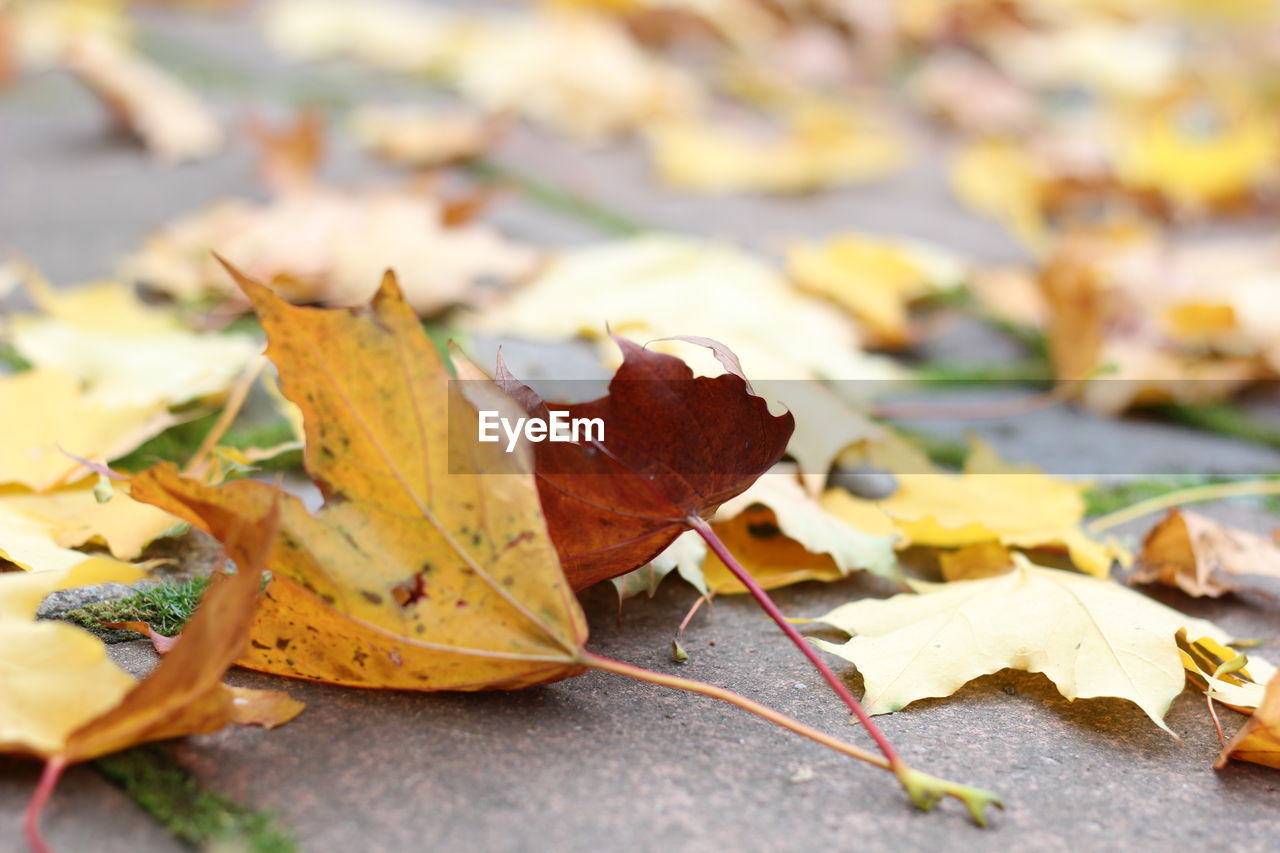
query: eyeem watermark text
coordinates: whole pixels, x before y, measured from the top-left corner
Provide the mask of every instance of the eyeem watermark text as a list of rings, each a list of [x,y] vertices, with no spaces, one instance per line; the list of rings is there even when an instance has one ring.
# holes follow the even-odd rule
[[[602,418],[572,418],[566,410],[550,410],[548,418],[524,417],[513,420],[501,416],[497,410],[479,410],[478,441],[496,443],[505,435],[507,441],[506,452],[513,452],[521,435],[531,442],[549,441],[578,443],[604,440],[604,423]]]

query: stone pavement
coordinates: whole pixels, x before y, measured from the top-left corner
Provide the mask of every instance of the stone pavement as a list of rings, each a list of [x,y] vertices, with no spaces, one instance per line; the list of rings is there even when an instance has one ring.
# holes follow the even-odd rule
[[[429,695],[358,691],[270,679],[237,670],[234,683],[284,688],[309,705],[303,716],[279,730],[231,729],[170,747],[211,789],[279,815],[309,851],[478,850],[998,850],[1275,848],[1277,773],[1244,763],[1215,774],[1217,742],[1199,697],[1184,692],[1167,719],[1180,741],[1158,730],[1135,707],[1114,699],[1067,703],[1043,677],[1011,672],[976,680],[950,699],[924,702],[879,720],[906,758],[927,771],[1001,791],[1010,806],[987,831],[971,827],[954,802],[927,816],[913,810],[890,777],[714,702],[598,673],[517,694]],[[148,230],[226,194],[257,196],[249,143],[239,140],[220,157],[174,169],[158,168],[129,146],[103,136],[98,108],[70,82],[50,75],[0,95],[0,250],[24,253],[58,284],[103,277]],[[911,174],[870,186],[794,200],[692,198],[668,194],[653,185],[643,154],[628,145],[580,155],[546,134],[521,129],[506,142],[497,157],[651,225],[735,238],[756,250],[773,254],[788,236],[861,228],[926,238],[991,261],[1017,259],[1018,249],[999,227],[967,214],[946,194],[939,157],[917,157]],[[692,659],[682,667],[669,661],[671,631],[695,598],[691,588],[669,581],[653,600],[632,600],[621,611],[607,586],[584,594],[596,652],[724,685],[820,727],[857,739],[834,697],[750,601],[727,597],[695,619],[685,642]],[[191,21],[159,10],[143,14],[147,49],[203,87],[228,119],[241,117],[245,103],[281,117],[301,98],[427,97],[420,86],[348,69],[292,69],[276,64],[243,18]],[[991,437],[1014,460],[1093,451],[1103,466],[1141,454],[1147,468],[1183,471],[1207,458],[1236,470],[1276,469],[1274,453],[1173,427],[1106,421],[1058,408]],[[45,816],[47,838],[62,851],[165,851],[178,846],[94,770],[69,771]],[[1244,637],[1275,637],[1280,588],[1275,584],[1217,602],[1196,602],[1169,591],[1159,598]],[[558,246],[601,238],[593,226],[512,197],[503,198],[493,216],[514,236]],[[856,577],[832,585],[807,584],[777,592],[778,604],[790,615],[813,616],[854,597],[892,592],[876,579]],[[36,777],[35,765],[0,759],[0,850],[21,849],[16,819]],[[965,361],[1013,358],[1008,344],[977,328],[961,327],[934,347]],[[381,174],[339,134],[326,172],[335,180],[353,182]],[[1214,507],[1210,513],[1262,532],[1276,520],[1250,508]],[[112,647],[122,662],[140,671],[152,663],[148,645],[137,642]],[[1280,644],[1270,640],[1259,652],[1280,660]],[[1140,522],[1119,531],[1133,540],[1145,526]]]

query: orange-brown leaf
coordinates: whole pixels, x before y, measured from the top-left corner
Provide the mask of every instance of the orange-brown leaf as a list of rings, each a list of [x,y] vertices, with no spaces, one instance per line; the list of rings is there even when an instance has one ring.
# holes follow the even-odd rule
[[[1262,702],[1246,722],[1225,745],[1214,765],[1217,770],[1223,768],[1231,758],[1280,769],[1280,672],[1269,680]]]
[[[157,668],[113,709],[71,733],[59,757],[67,763],[85,761],[141,743],[216,730],[237,719],[232,689],[222,684],[222,678],[245,644],[266,560],[276,535],[277,515],[270,505],[265,513],[240,519],[224,540],[228,553],[239,568],[234,576],[216,575],[181,637]],[[296,708],[271,723],[285,722],[300,710]]]
[[[325,497],[325,505],[313,516],[299,500],[267,484],[245,480],[214,487],[181,477],[173,466],[159,466],[134,478],[133,496],[163,507],[225,541],[240,520],[279,502],[282,532],[269,559],[274,578],[259,606],[243,665],[268,672],[356,686],[427,690],[511,689],[578,674],[586,629],[583,615],[568,586],[547,533],[525,448],[511,454],[496,445],[476,445],[476,410],[450,385],[448,371],[389,274],[370,307],[352,310],[303,308],[289,305],[263,286],[232,271],[257,310],[269,337],[268,354],[280,369],[282,393],[302,409],[306,430],[305,466]],[[514,412],[513,404],[494,389],[493,407]]]

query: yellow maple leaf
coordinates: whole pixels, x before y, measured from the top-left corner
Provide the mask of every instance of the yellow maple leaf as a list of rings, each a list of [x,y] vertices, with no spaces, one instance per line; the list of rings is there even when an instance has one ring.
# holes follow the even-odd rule
[[[777,193],[799,193],[883,177],[900,169],[904,163],[905,142],[893,127],[880,117],[823,101],[810,101],[791,107],[783,117],[780,131],[759,136],[736,126],[689,118],[655,124],[648,133],[659,178],[677,189],[714,193],[753,191]]]
[[[941,249],[921,243],[851,233],[838,236],[819,244],[801,243],[793,245],[788,252],[788,274],[802,288],[830,298],[853,314],[867,332],[870,343],[887,348],[903,347],[911,342],[908,308],[912,302],[960,285],[966,274],[964,261]]]
[[[1276,178],[1278,173],[1275,155],[1280,138],[1268,110],[1245,110],[1234,116],[1225,117],[1212,129],[1190,129],[1180,108],[1167,112],[1143,116],[1123,124],[1114,156],[1116,173],[1120,180],[1138,189],[1158,191],[1177,205],[1195,210],[1238,200]]]
[[[871,713],[891,713],[921,698],[949,696],[972,679],[1008,668],[1044,673],[1066,698],[1118,697],[1134,702],[1162,729],[1164,715],[1185,684],[1185,673],[1175,636],[1180,629],[1228,643],[1228,634],[1213,624],[1184,615],[1114,582],[1034,565],[1018,554],[1014,571],[990,578],[937,584],[912,583],[918,592],[844,605],[817,619],[854,636],[844,644],[813,640],[818,646],[856,664],[867,683],[864,701]]]
[[[1008,228],[1031,252],[1038,253],[1047,245],[1049,234],[1043,206],[1045,201],[1045,178],[1038,160],[1022,145],[1010,139],[990,138],[967,143],[956,155],[951,165],[950,178],[952,189],[960,200],[976,210],[994,218]]]
[[[197,334],[184,328],[175,312],[143,304],[129,284],[104,281],[56,291],[34,271],[28,271],[25,287],[42,313],[18,313],[9,320],[7,336],[18,353],[35,367],[56,369],[75,377],[83,384],[86,404],[108,408],[146,407],[157,403],[172,406],[224,393],[261,347],[249,334]]]
[[[898,474],[898,490],[887,499],[875,501],[853,497],[842,489],[829,489],[822,498],[823,505],[831,514],[868,533],[883,535],[895,533],[902,537],[901,543],[944,548],[959,548],[994,542],[1014,548],[1060,548],[1066,550],[1080,570],[1099,577],[1106,577],[1113,559],[1128,560],[1128,554],[1116,546],[1091,540],[1080,527],[1086,511],[1082,495],[1089,485],[1052,478],[1027,467],[1011,466],[999,460],[988,446],[974,440],[963,474],[949,474],[926,463],[915,462]]]
[[[92,759],[142,743],[214,731],[232,722],[270,727],[289,721],[303,706],[279,692],[232,688],[220,682],[246,640],[277,518],[271,507],[267,515],[250,523],[241,523],[224,544],[238,568],[235,576],[216,576],[181,636],[151,675],[138,682],[109,659],[103,642],[83,629],[58,620],[36,621],[32,616],[41,599],[53,590],[86,584],[137,579],[136,566],[87,564],[69,570],[0,575],[0,666],[7,688],[0,697],[0,751],[32,755],[46,760],[45,776],[28,812],[28,836],[36,849],[44,849],[34,825],[48,789],[67,765]]]
[[[280,369],[282,392],[302,409],[306,431],[305,464],[326,497],[326,505],[313,516],[300,500],[260,481],[239,480],[216,487],[182,477],[172,465],[159,466],[132,478],[132,493],[224,539],[238,518],[255,516],[279,501],[282,527],[270,559],[274,579],[263,596],[242,665],[269,672],[351,685],[423,690],[511,689],[575,675],[584,670],[585,619],[568,586],[546,529],[526,452],[509,454],[495,445],[482,445],[483,457],[451,456],[451,448],[466,448],[478,416],[461,394],[390,275],[370,308],[354,312],[293,307],[248,278],[236,279],[256,306],[270,341],[268,352]],[[494,390],[493,409],[514,415],[514,403]]]
[[[5,440],[0,443],[0,484],[20,484],[36,490],[46,490],[81,478],[89,472],[66,453],[73,453],[80,457],[111,460],[128,452],[176,422],[161,402],[127,406],[109,406],[91,397],[71,375],[55,369],[38,368],[7,376],[0,376],[0,411],[24,413],[22,417],[11,419],[6,427]]]
[[[40,755],[51,755],[61,748],[72,731],[115,706],[136,682],[109,659],[102,641],[83,629],[61,620],[34,620],[37,605],[52,591],[98,583],[137,581],[142,573],[135,567],[106,560],[65,568],[18,574],[0,574],[0,663],[8,687],[0,701],[0,753],[25,749]]]
[[[93,480],[84,480],[43,494],[16,487],[0,487],[0,552],[8,559],[26,567],[52,568],[63,559],[50,549],[44,558],[36,555],[53,546],[69,561],[77,554],[84,560],[87,555],[65,550],[91,543],[105,544],[114,558],[131,561],[140,555],[145,546],[179,524],[180,520],[153,506],[132,500],[125,487],[116,489],[110,499],[104,502],[97,500]],[[25,530],[29,547],[41,550],[20,559],[13,555],[22,553],[10,537],[19,529]]]

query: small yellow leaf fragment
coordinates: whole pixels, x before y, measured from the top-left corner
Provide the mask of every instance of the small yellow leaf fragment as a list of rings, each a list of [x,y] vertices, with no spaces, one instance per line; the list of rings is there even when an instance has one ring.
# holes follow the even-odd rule
[[[1222,769],[1230,759],[1240,760],[1280,769],[1280,673],[1276,673],[1267,684],[1264,696],[1254,713],[1226,744],[1214,764],[1215,769]]]
[[[292,698],[285,692],[274,690],[262,690],[239,687],[229,687],[232,698],[232,722],[241,725],[259,725],[266,729],[270,729],[288,722],[298,715],[305,708],[304,704]]]

